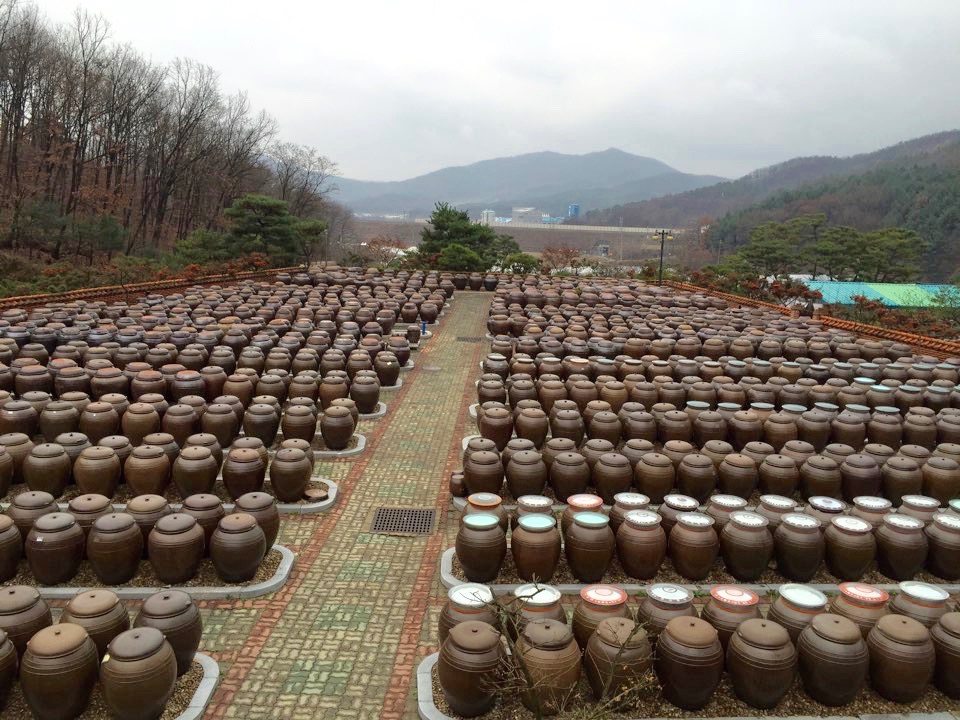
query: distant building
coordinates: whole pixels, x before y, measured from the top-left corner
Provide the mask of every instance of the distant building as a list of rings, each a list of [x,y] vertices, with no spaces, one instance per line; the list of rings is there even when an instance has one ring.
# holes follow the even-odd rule
[[[514,207],[511,214],[513,222],[535,224],[542,224],[543,218],[541,211],[534,207]]]
[[[580,209],[580,205],[575,203],[573,204],[569,204],[568,206],[567,219],[575,219],[579,217]]]
[[[496,212],[491,209],[486,209],[481,212],[480,219],[480,223],[484,225],[491,225],[495,224],[496,220]]]
[[[589,254],[594,256],[605,257],[609,257],[610,246],[608,242],[602,241],[597,241],[590,250]]]

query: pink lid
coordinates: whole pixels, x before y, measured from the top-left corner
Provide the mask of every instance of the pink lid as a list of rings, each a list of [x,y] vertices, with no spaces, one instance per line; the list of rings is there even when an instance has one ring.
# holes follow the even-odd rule
[[[867,584],[854,582],[846,582],[839,585],[840,592],[844,595],[859,603],[872,604],[881,604],[889,601],[889,594],[883,590]]]
[[[602,498],[596,495],[585,493],[571,495],[567,499],[568,505],[578,508],[599,508],[602,504]]]
[[[720,585],[711,589],[710,593],[713,598],[719,602],[740,607],[749,607],[757,604],[759,600],[759,596],[754,592],[746,588],[732,585]]]
[[[581,589],[580,596],[584,601],[595,605],[608,606],[614,606],[623,604],[627,601],[628,597],[626,592],[620,588],[611,585],[599,584],[589,585]]]

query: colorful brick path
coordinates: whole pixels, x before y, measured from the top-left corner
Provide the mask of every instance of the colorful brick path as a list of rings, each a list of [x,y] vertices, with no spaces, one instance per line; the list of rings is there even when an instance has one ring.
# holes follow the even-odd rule
[[[489,293],[458,293],[430,340],[414,356],[416,367],[403,375],[403,388],[383,396],[389,408],[386,418],[361,423],[360,431],[368,437],[368,450],[354,459],[321,464],[320,473],[337,481],[341,492],[333,512],[319,516],[284,516],[279,541],[297,552],[297,563],[288,584],[274,596],[242,602],[209,602],[202,604],[205,627],[202,649],[219,661],[223,680],[207,713],[207,718],[416,718],[413,675],[418,661],[435,647],[437,614],[446,594],[439,582],[439,555],[452,541],[446,476],[459,462],[461,438],[468,432],[467,406],[474,401],[480,359],[487,343],[457,341],[457,337],[483,337]],[[438,533],[425,538],[395,537],[365,533],[370,509],[379,505],[421,505],[441,510]]]

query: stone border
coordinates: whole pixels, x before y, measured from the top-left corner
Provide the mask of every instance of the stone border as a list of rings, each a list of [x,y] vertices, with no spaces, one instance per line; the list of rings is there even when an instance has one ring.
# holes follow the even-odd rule
[[[419,664],[416,671],[417,697],[418,715],[421,720],[453,720],[453,718],[439,710],[433,699],[433,670],[439,659],[439,651],[425,657]],[[936,712],[934,713],[914,713],[864,714],[857,716],[785,716],[692,718],[688,720],[812,720],[817,717],[821,720],[956,720],[956,715],[949,712]],[[639,718],[636,720],[658,720],[655,718]]]
[[[326,485],[328,489],[328,500],[312,503],[277,503],[277,511],[282,514],[315,514],[330,510],[335,503],[339,491],[337,483],[327,478],[315,478],[311,477],[311,481],[318,480]],[[115,512],[126,512],[126,503],[111,503]],[[231,513],[235,506],[233,502],[222,502],[225,512]],[[61,512],[66,512],[68,508],[68,503],[59,502],[58,506]],[[0,510],[5,512],[9,507],[11,503],[0,503]],[[170,503],[172,509],[179,509],[183,503]]]
[[[409,371],[415,368],[415,362],[411,357],[404,366],[400,367],[401,371]]]
[[[468,413],[471,418],[476,422],[478,419],[478,413],[479,403],[474,403],[468,406]]]
[[[386,404],[382,402],[378,402],[375,410],[371,413],[360,413],[358,416],[360,420],[373,420],[381,418],[385,416],[387,412],[387,408]]]
[[[456,551],[455,547],[450,547],[442,553],[440,571],[442,584],[448,589],[468,581],[458,579],[453,573],[453,561]],[[771,584],[737,583],[739,587],[749,588],[761,596],[775,594],[783,583]],[[565,595],[576,595],[588,584],[561,584],[545,583],[550,585]],[[632,595],[642,594],[651,583],[640,584],[634,583],[614,583]],[[499,594],[512,593],[521,584],[486,584],[492,591]],[[719,584],[681,584],[693,593],[703,595]],[[839,590],[836,584],[811,584],[809,586],[827,594],[837,594]],[[960,593],[960,584],[938,584],[937,586],[951,594]],[[899,592],[899,587],[895,584],[879,584],[873,586],[888,592]]]
[[[207,654],[198,652],[193,659],[200,664],[203,670],[203,676],[187,708],[174,720],[199,720],[203,715],[213,696],[215,690],[219,682],[220,672],[217,662]]]
[[[314,456],[315,460],[322,460],[342,458],[355,456],[363,452],[366,446],[366,438],[363,434],[355,433],[354,437],[358,438],[356,447],[340,451],[324,450],[314,450]]]
[[[175,586],[153,587],[109,587],[122,600],[143,599],[168,589],[180,589],[186,592],[195,600],[225,599],[247,599],[273,593],[286,583],[291,573],[296,556],[293,552],[284,546],[276,544],[272,547],[281,553],[281,561],[274,575],[266,581],[245,586],[238,585],[183,587]],[[69,600],[79,593],[90,588],[84,587],[49,587],[37,586],[41,598],[49,600]]]
[[[381,386],[380,391],[391,391],[398,390],[402,387],[403,383],[402,378],[398,378],[396,385],[386,386]]]

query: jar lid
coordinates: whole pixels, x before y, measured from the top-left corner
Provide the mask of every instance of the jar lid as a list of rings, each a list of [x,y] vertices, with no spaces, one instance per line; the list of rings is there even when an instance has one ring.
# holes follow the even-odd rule
[[[921,510],[934,510],[938,508],[940,504],[938,500],[931,497],[920,495],[904,495],[902,498],[902,503],[910,507]]]
[[[778,592],[789,603],[796,606],[808,609],[821,609],[825,608],[828,602],[827,596],[820,591],[807,585],[795,583],[789,583],[780,586]]]
[[[113,659],[131,661],[138,660],[149,657],[160,651],[165,642],[165,637],[161,631],[155,628],[146,626],[130,629],[120,633],[111,640],[107,649],[107,653],[102,662],[106,663]]]
[[[803,405],[795,404],[784,404],[781,406],[784,411],[795,414],[801,414],[807,411],[807,407]]]
[[[664,502],[667,506],[676,510],[694,510],[699,507],[698,502],[692,497],[680,494],[669,494],[664,497]]]
[[[67,530],[76,524],[76,520],[72,514],[65,512],[54,512],[43,515],[35,520],[32,529],[38,533],[49,532],[61,532]]]
[[[917,581],[903,581],[898,584],[900,591],[911,598],[923,603],[934,603],[938,605],[944,604],[950,595],[943,589],[933,584]]]
[[[464,608],[481,608],[493,602],[494,598],[493,594],[489,588],[485,585],[477,583],[465,583],[452,587],[448,592],[448,597],[451,603]]]
[[[896,614],[888,614],[879,619],[875,626],[877,631],[897,642],[913,645],[917,645],[929,642],[929,632],[925,626],[918,621],[910,617]]]
[[[677,518],[677,523],[687,527],[700,530],[709,528],[715,524],[714,518],[702,513],[691,513],[681,513]]]
[[[574,522],[578,525],[589,528],[600,528],[608,526],[609,522],[609,517],[601,513],[593,512],[579,512],[574,515]]]
[[[49,458],[58,457],[65,454],[65,450],[60,444],[52,443],[41,443],[33,447],[30,454],[35,457],[42,458]]]
[[[491,529],[499,524],[499,520],[495,515],[488,513],[476,513],[463,516],[462,523],[473,529],[482,530]]]
[[[748,607],[756,605],[759,601],[759,596],[753,591],[743,587],[731,585],[722,585],[713,587],[710,591],[711,597],[721,603],[739,607]]]
[[[274,497],[270,494],[265,492],[251,492],[240,496],[236,501],[235,509],[249,512],[262,510],[274,506],[276,502]]]
[[[876,605],[881,605],[885,603],[889,600],[889,595],[886,591],[864,583],[854,582],[844,582],[839,585],[839,589],[840,593],[861,604]]]
[[[614,495],[615,504],[625,507],[644,508],[650,504],[650,498],[644,494],[631,492],[622,492]]]
[[[933,521],[936,525],[950,531],[960,531],[960,515],[955,515],[951,513],[941,513],[934,516]]]
[[[6,615],[18,613],[27,608],[31,607],[39,602],[43,602],[38,590],[32,586],[20,585],[12,585],[0,589],[0,615]]]
[[[683,616],[671,619],[667,624],[664,631],[682,645],[700,648],[708,647],[718,641],[718,634],[715,628],[706,621],[696,617]]]
[[[815,615],[810,624],[816,634],[828,640],[842,644],[851,645],[864,640],[860,629],[854,622],[844,616],[826,612]]]
[[[658,526],[662,522],[662,518],[657,513],[647,510],[631,510],[624,515],[624,521],[632,527],[643,528],[650,528]]]
[[[126,513],[111,513],[102,516],[96,519],[92,527],[100,533],[113,533],[122,531],[136,524],[133,516]]]
[[[738,526],[749,529],[759,529],[769,526],[769,520],[765,517],[754,512],[742,511],[737,511],[730,514],[729,518],[731,522]]]
[[[831,519],[831,523],[838,529],[844,532],[856,534],[869,533],[872,529],[871,525],[864,520],[853,516],[839,516]]]
[[[602,507],[602,500],[599,496],[587,493],[581,493],[572,495],[567,498],[567,504],[572,508],[579,508],[592,509]]]
[[[746,507],[747,503],[745,499],[734,495],[724,494],[717,494],[710,497],[709,502],[712,504],[728,509],[734,509]]]
[[[809,505],[819,511],[826,513],[837,514],[842,513],[846,506],[845,503],[837,499],[824,496],[811,496],[808,500]]]
[[[631,649],[642,648],[648,643],[647,632],[643,628],[637,629],[636,624],[630,619],[618,617],[604,619],[598,624],[595,632],[604,642],[615,647]]]
[[[946,613],[940,616],[938,623],[945,631],[954,636],[960,637],[960,612],[955,611]]]
[[[494,508],[500,505],[503,499],[497,494],[486,492],[478,492],[470,495],[466,498],[469,504],[480,507],[489,507]]]
[[[222,517],[218,524],[218,528],[221,532],[228,533],[238,533],[251,531],[258,526],[257,520],[252,515],[241,512],[236,512]]]
[[[796,508],[796,503],[790,498],[779,495],[767,494],[760,497],[761,504],[766,507],[777,511],[792,510]]]
[[[960,514],[960,498],[956,498],[949,501],[949,507],[956,513]]]
[[[111,507],[111,500],[105,496],[95,493],[88,493],[71,499],[68,504],[68,511],[72,513],[80,513],[85,514],[103,511]]]
[[[490,650],[497,646],[500,641],[500,634],[489,624],[479,621],[466,621],[456,625],[448,631],[452,641],[455,645],[468,651],[479,652]]]
[[[59,657],[74,652],[89,638],[87,631],[79,625],[71,623],[60,623],[45,627],[32,636],[27,644],[27,650],[34,656],[50,658]]]
[[[785,525],[800,530],[813,530],[818,529],[821,525],[820,521],[816,518],[810,515],[803,513],[788,513],[781,518],[781,522]]]
[[[540,495],[523,495],[517,499],[517,504],[532,509],[538,509],[550,507],[552,506],[552,502],[548,497]]]
[[[550,619],[536,620],[527,623],[523,630],[523,639],[532,646],[544,649],[559,649],[568,646],[574,639],[572,630],[566,622]]]
[[[522,584],[514,590],[514,596],[519,599],[526,605],[537,607],[544,607],[553,605],[559,602],[562,594],[552,586],[534,583]]]
[[[193,516],[183,513],[173,513],[160,518],[156,523],[154,528],[158,533],[167,534],[177,534],[189,531],[196,524],[196,520]]]
[[[738,626],[736,632],[741,639],[752,646],[764,648],[781,648],[790,645],[790,636],[784,627],[775,622],[757,618],[752,618],[745,621]]]
[[[545,532],[556,527],[556,519],[550,515],[539,513],[535,513],[522,516],[517,520],[517,524],[526,531],[533,532]]]
[[[693,596],[691,592],[682,586],[670,583],[659,583],[651,586],[646,591],[648,596],[660,603],[679,606],[688,604],[693,601]]]
[[[98,589],[82,592],[75,596],[69,603],[66,608],[73,617],[97,617],[103,615],[112,610],[119,604],[119,599],[113,591],[106,589]]]
[[[134,448],[132,452],[133,457],[141,459],[153,459],[163,457],[165,453],[162,447],[155,445],[141,445]]]
[[[923,521],[908,515],[890,513],[884,516],[883,520],[884,524],[898,530],[914,530],[919,531],[923,529],[924,525]]]
[[[192,599],[186,592],[172,589],[154,594],[145,600],[140,612],[149,617],[158,618],[173,617],[182,613],[193,605]]]
[[[867,511],[874,512],[889,510],[892,506],[892,502],[884,498],[873,496],[858,496],[853,498],[853,503],[856,507]]]
[[[582,588],[579,593],[582,600],[595,605],[606,606],[617,606],[626,603],[628,598],[627,593],[623,590],[615,586],[603,584],[593,584]]]

